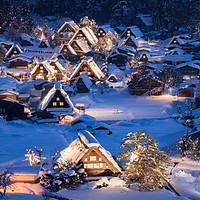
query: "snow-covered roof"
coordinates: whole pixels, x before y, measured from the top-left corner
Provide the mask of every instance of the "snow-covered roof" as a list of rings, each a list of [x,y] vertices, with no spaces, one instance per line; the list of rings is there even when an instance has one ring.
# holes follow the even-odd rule
[[[84,26],[86,27],[83,27],[78,30],[77,31],[74,35],[70,41],[71,42],[74,40],[79,32],[80,31],[82,31],[85,36],[89,42],[89,43],[93,45],[97,43],[98,41],[97,37],[96,36],[92,30],[93,29],[88,28],[90,27]]]
[[[183,55],[187,53],[183,50],[179,48],[174,48],[174,50],[173,48],[169,54],[174,55]]]
[[[153,24],[152,18],[151,15],[147,14],[140,14],[136,17],[139,17],[146,26],[152,26]]]
[[[70,78],[71,79],[77,74],[83,63],[84,64],[86,63],[91,70],[98,79],[100,79],[104,77],[105,76],[98,66],[95,62],[92,57],[86,57],[85,59],[81,60],[81,64],[80,62],[79,64],[76,68],[72,74]]]
[[[196,64],[195,64],[192,62],[186,62],[184,63],[183,63],[176,65],[176,68],[181,68],[187,66],[198,69],[199,70],[200,70],[200,66]]]
[[[25,33],[24,33],[20,34],[20,36],[21,40],[25,40],[31,43],[32,43],[31,39],[29,35]]]
[[[77,24],[72,20],[67,20],[69,21],[64,22],[62,26],[59,28],[57,32],[60,33],[62,31],[66,24],[68,24],[73,31],[74,32],[76,32],[79,28]]]
[[[75,123],[80,121],[83,122],[88,125],[91,126],[95,124],[96,123],[96,119],[93,117],[89,115],[85,114],[81,115],[75,118],[71,123],[72,125],[77,124]]]
[[[11,95],[9,94],[19,95],[19,93],[11,90],[1,90],[1,86],[0,89],[0,95]]]
[[[107,34],[110,30],[111,33],[115,34],[115,30],[108,24],[104,25],[99,26],[97,31],[97,33],[100,28],[102,28]]]
[[[39,166],[16,166],[12,167],[8,167],[7,171],[13,173],[14,175],[19,174],[25,174],[34,175],[38,175],[40,171],[41,167]]]
[[[177,45],[178,47],[178,44],[172,44],[172,43],[175,39],[179,44],[180,45],[184,44],[185,42],[185,40],[180,38],[179,36],[177,37],[173,37],[170,41],[168,45],[170,47],[172,45]]]
[[[19,54],[18,54],[14,56],[9,59],[9,62],[11,62],[15,60],[20,59],[26,61],[30,63],[32,62],[32,57],[25,53],[21,53]]]
[[[36,71],[38,67],[42,64],[44,68],[48,71],[48,75],[54,74],[54,71],[53,66],[50,65],[48,61],[49,60],[44,60],[40,62],[33,68],[32,72],[31,70],[31,75],[33,75]]]
[[[80,50],[84,53],[88,53],[87,52],[91,51],[91,49],[88,44],[87,44],[83,38],[80,38],[73,40],[72,44],[73,42],[75,43],[79,46]],[[76,49],[75,50],[76,52]]]
[[[43,99],[40,104],[39,109],[43,110],[42,111],[46,109],[49,103],[54,96],[56,91],[59,90],[60,90],[61,94],[64,98],[66,102],[67,102],[70,107],[68,108],[62,108],[60,109],[56,108],[56,110],[63,112],[63,111],[67,112],[71,112],[70,113],[74,110],[74,106],[70,99],[68,95],[63,89],[61,86],[62,85],[57,85],[59,84],[55,85],[54,86],[47,94]]]
[[[127,29],[130,29],[133,34],[134,34],[136,38],[139,38],[145,36],[143,34],[137,26],[129,26],[131,27],[127,27]]]
[[[61,163],[67,161],[78,163],[89,150],[89,148],[94,147],[98,148],[99,150],[105,157],[113,166],[115,168],[120,172],[121,172],[121,169],[113,158],[111,154],[103,148],[97,140],[89,131],[84,130],[80,132],[79,131],[78,136],[67,148],[60,152],[60,157],[56,160]]]
[[[81,75],[77,77],[73,84],[73,87],[75,87],[79,79],[83,79],[82,80],[87,88],[90,89],[92,85],[92,83],[88,76],[85,74],[81,74]]]
[[[99,122],[95,124],[92,126],[93,131],[94,130],[102,127],[107,129],[110,130],[111,130],[111,128],[108,124],[101,122]]]
[[[63,60],[57,58],[53,60],[50,60],[54,62],[54,63],[60,71],[64,76],[66,75],[64,65],[65,67],[65,62],[63,62]]]
[[[109,71],[109,75],[110,74],[108,78],[108,81],[113,75],[115,77],[117,81],[119,81],[123,80],[124,75],[123,71],[118,68],[116,69],[110,73]]]
[[[19,45],[15,44],[13,44],[6,54],[5,57],[7,57],[10,53],[15,46],[19,51],[20,53],[24,53],[23,52]]]

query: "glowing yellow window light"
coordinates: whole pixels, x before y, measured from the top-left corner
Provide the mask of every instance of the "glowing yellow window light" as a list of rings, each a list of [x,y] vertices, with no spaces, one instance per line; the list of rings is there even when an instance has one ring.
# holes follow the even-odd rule
[[[57,102],[53,102],[53,106],[57,106]]]
[[[57,96],[56,101],[60,101],[60,97],[58,97]]]
[[[64,106],[64,102],[60,102],[60,106]]]

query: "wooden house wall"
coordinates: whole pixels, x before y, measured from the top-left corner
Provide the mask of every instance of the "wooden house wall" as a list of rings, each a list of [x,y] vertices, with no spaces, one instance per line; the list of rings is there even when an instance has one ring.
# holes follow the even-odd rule
[[[13,47],[9,54],[8,53],[7,58],[9,58],[15,55],[20,53],[20,52],[17,47]]]
[[[0,94],[0,99],[8,98],[12,99],[17,100],[17,95],[15,94],[11,94],[11,93],[7,95],[3,94]]]
[[[0,115],[2,115],[6,116],[6,120],[9,121],[16,119],[26,119],[28,114],[24,113],[24,106],[16,102],[12,102],[8,101],[2,99],[2,101],[0,98]]]
[[[29,65],[28,61],[22,60],[23,59],[18,59],[16,60],[10,61],[10,68],[28,68],[28,63]]]
[[[135,48],[136,50],[137,46],[130,37],[129,37],[123,45],[124,46],[131,46]]]
[[[43,65],[44,64],[39,64],[39,65],[36,70],[34,74],[32,74],[32,78],[35,79],[38,77],[43,77],[46,81],[47,79],[48,71],[46,69]]]
[[[147,58],[146,54],[143,54],[139,60],[141,62],[146,62],[144,63],[148,62],[148,56]]]
[[[86,93],[90,91],[86,86],[82,79],[83,78],[79,78],[79,79],[76,84],[74,88],[77,93]]]
[[[170,44],[171,46],[173,44],[180,45],[180,44],[176,38],[174,38]]]
[[[38,47],[41,48],[47,48],[48,47],[46,43],[43,41],[42,40]]]
[[[87,44],[88,42],[89,44],[89,41],[85,35],[82,30],[79,30],[76,35],[74,39],[83,38]]]
[[[117,171],[112,165],[98,149],[97,147],[92,147],[89,151],[81,160],[81,161],[89,176],[104,175],[111,175],[114,173],[118,173]]]
[[[52,98],[47,107],[48,108],[70,108],[69,104],[67,103],[65,99],[62,95],[60,91],[61,90],[56,90],[56,91],[53,98]],[[59,103],[63,102],[63,105],[62,105]],[[57,103],[56,104],[56,105],[53,104]]]
[[[110,57],[110,55],[107,59],[107,62],[114,64],[118,66],[120,66],[125,65],[127,61],[128,61],[127,56],[122,55],[118,54],[117,55]]]
[[[185,67],[178,68],[177,71],[179,74],[179,75],[183,76],[184,75],[198,75],[199,73],[199,69],[194,68],[189,66],[183,66]]]
[[[68,50],[67,45],[64,45],[61,51],[61,52],[64,56],[66,54],[70,54],[72,53]]]
[[[121,37],[124,38],[131,37],[129,36],[134,36],[136,39],[136,37],[133,33],[130,28],[127,28],[124,33],[123,33]]]
[[[178,92],[178,96],[181,97],[194,97],[194,90],[190,88],[182,88],[184,89],[180,89]]]
[[[89,78],[93,80],[97,79],[95,76],[94,72],[91,70],[87,63],[82,63],[77,73],[73,78],[74,79],[81,75],[81,74],[85,73]]]
[[[107,34],[106,33],[103,28],[100,27],[97,32],[96,35],[98,38],[103,37]]]

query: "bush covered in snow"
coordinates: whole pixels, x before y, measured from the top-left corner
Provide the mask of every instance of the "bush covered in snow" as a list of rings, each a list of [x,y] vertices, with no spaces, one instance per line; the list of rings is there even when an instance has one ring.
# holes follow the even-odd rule
[[[48,170],[44,172],[41,178],[40,183],[44,188],[54,192],[59,190],[63,188],[70,189],[74,188],[82,184],[86,183],[87,180],[86,179],[87,175],[84,169],[80,168],[82,169],[76,169],[67,171],[63,171],[59,173],[53,170]]]

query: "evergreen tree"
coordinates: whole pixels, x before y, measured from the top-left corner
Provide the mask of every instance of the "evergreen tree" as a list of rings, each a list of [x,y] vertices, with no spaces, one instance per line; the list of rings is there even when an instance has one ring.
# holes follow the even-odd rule
[[[120,147],[122,149],[127,148],[123,152],[119,154],[118,159],[120,160],[122,159],[127,161],[123,163],[123,167],[126,173],[126,179],[131,181],[135,181],[139,183],[139,190],[154,190],[158,188],[163,188],[163,179],[166,180],[166,168],[169,163],[169,156],[165,155],[163,151],[159,150],[158,145],[155,140],[151,135],[146,135],[145,132],[136,131],[133,133],[128,133],[126,137],[122,139],[124,141]]]
[[[31,18],[29,5],[29,1],[28,0],[24,0],[22,1],[21,10],[21,27],[20,27],[24,32],[28,33],[32,30],[33,22]]]

